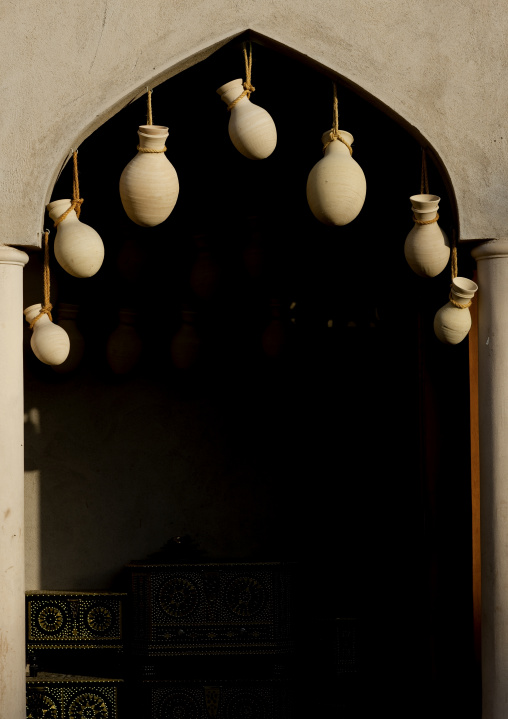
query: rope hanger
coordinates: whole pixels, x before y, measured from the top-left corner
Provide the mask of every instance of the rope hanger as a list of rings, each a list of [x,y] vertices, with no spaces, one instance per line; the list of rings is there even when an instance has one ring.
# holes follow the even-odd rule
[[[428,174],[426,157],[426,153],[424,148],[422,148],[422,163],[421,172],[420,195],[430,194],[429,189]],[[436,217],[430,220],[423,220],[417,219],[413,213],[413,220],[416,224],[421,225],[429,225],[434,223],[439,220],[439,213],[436,213]]]
[[[79,220],[82,205],[85,199],[79,197],[80,193],[79,189],[78,166],[77,158],[78,152],[77,150],[73,152],[73,199],[70,206],[67,211],[54,221],[54,227],[57,227],[59,223],[63,221],[71,212],[74,209]]]
[[[338,106],[337,87],[335,82],[333,80],[333,122],[332,129],[330,133],[330,140],[324,144],[323,149],[323,153],[330,143],[337,140],[341,141],[348,149],[352,157],[353,153],[352,148],[339,133],[339,119]]]
[[[44,230],[44,268],[43,272],[44,284],[44,303],[39,313],[32,321],[29,326],[32,330],[36,323],[44,314],[48,315],[50,321],[52,321],[52,314],[51,316],[52,305],[50,302],[50,281],[49,258],[49,230]]]
[[[147,87],[147,120],[146,124],[149,126],[153,125],[152,106],[151,96],[154,91]],[[157,154],[166,152],[167,148],[166,146],[159,149],[142,147],[142,146],[138,144],[137,147],[138,152],[142,153],[153,154]]]
[[[249,42],[249,53],[247,53],[246,41],[243,44],[243,50],[245,65],[245,73],[246,79],[243,84],[244,90],[234,101],[227,106],[227,110],[231,111],[241,99],[246,96],[249,100],[251,94],[255,91],[255,87],[251,84],[252,66],[252,43]]]
[[[451,274],[452,282],[458,275],[457,245],[456,238],[456,234],[454,229],[452,232],[451,265]],[[465,304],[461,304],[454,299],[452,295],[452,289],[449,295],[449,300],[452,304],[454,306],[460,309],[465,309],[469,308],[472,304],[472,299]]]

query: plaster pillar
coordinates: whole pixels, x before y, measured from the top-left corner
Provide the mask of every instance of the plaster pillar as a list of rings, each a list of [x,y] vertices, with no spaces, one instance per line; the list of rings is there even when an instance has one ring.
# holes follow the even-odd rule
[[[478,285],[479,433],[480,437],[480,486],[482,605],[482,719],[506,719],[508,715],[508,239],[485,241],[471,252],[477,263]]]
[[[23,269],[28,260],[28,255],[20,250],[0,245],[0,719],[23,719],[26,715],[25,686],[25,638],[24,615],[25,590],[24,581],[24,455],[23,441],[24,431],[23,382]]]

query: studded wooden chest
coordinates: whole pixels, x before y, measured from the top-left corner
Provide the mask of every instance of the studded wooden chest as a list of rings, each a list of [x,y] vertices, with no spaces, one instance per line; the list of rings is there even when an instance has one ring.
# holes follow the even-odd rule
[[[292,565],[273,562],[259,563],[155,564],[128,564],[130,574],[129,609],[129,622],[131,629],[130,651],[135,655],[150,657],[167,657],[185,654],[196,656],[201,655],[280,654],[292,649],[292,614],[290,601]]]
[[[118,679],[107,679],[41,672],[37,677],[26,679],[27,719],[39,719],[43,717],[47,719],[119,719],[119,696],[123,682]]]
[[[139,684],[134,695],[134,715],[153,719],[290,719],[288,686],[281,681],[209,679],[168,680],[146,680]]]
[[[41,591],[26,592],[27,651],[32,652],[51,649],[123,649],[122,617],[122,604],[126,595],[121,593],[68,592],[56,591],[45,592]]]

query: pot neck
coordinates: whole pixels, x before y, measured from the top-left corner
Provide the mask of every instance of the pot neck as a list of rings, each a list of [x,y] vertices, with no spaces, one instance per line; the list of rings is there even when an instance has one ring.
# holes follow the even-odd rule
[[[168,127],[151,125],[139,126],[138,132],[139,140],[139,146],[144,149],[157,150],[161,150],[165,146],[165,142],[168,136]]]
[[[47,209],[50,217],[54,222],[65,213],[69,208],[71,204],[71,199],[65,199],[52,202],[47,205]],[[57,225],[57,233],[61,224],[65,223],[67,224],[71,222],[79,222],[79,220],[74,209],[73,209],[62,222]]]

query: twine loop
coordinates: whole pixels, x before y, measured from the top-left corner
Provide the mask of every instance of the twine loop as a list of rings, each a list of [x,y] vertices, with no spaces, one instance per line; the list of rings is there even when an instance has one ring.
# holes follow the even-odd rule
[[[323,149],[323,154],[327,147],[334,141],[338,140],[344,144],[348,149],[352,157],[353,153],[352,148],[340,134],[339,132],[338,111],[338,102],[336,82],[333,82],[333,127],[330,133],[330,140],[324,144]]]
[[[246,43],[243,43],[243,51],[245,63],[245,69],[246,79],[243,84],[244,90],[234,101],[227,106],[227,110],[231,111],[246,95],[249,100],[251,93],[255,92],[255,87],[251,84],[252,64],[252,43],[249,43],[249,54],[247,54]]]
[[[162,153],[166,152],[167,148],[166,146],[160,149],[146,148],[139,145],[137,145],[137,148],[138,152],[144,153],[155,154]]]
[[[430,220],[421,220],[417,219],[415,215],[413,213],[413,219],[416,224],[421,225],[429,225],[434,223],[438,221],[439,219],[439,213],[436,213],[436,217]]]
[[[73,199],[69,208],[59,217],[54,222],[54,227],[56,227],[75,209],[77,217],[79,219],[81,211],[81,206],[85,200],[79,197],[79,182],[78,171],[77,156],[78,152],[77,151],[73,151]]]
[[[453,291],[451,290],[449,294],[449,300],[453,306],[459,309],[465,309],[469,308],[472,304],[472,300],[469,300],[466,304],[462,304],[458,302],[454,299],[452,295]]]
[[[44,235],[44,275],[43,273],[44,281],[44,304],[36,317],[30,323],[29,328],[33,329],[37,321],[44,315],[47,314],[51,322],[52,320],[52,314],[51,316],[52,305],[50,302],[50,281],[49,258],[49,230],[45,230]]]

